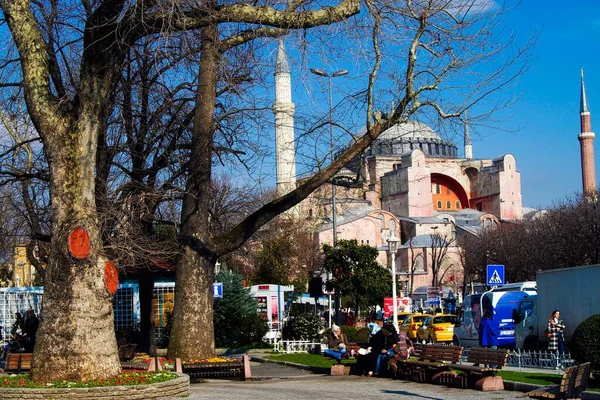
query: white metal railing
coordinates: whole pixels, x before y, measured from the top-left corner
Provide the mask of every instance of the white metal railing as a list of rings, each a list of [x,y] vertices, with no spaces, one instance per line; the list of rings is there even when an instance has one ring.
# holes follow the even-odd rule
[[[321,343],[308,340],[280,340],[273,343],[275,352],[296,353],[311,352],[321,352]]]

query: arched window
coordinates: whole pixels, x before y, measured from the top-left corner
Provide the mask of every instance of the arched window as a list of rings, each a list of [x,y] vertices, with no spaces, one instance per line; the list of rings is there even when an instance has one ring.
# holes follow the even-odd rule
[[[394,220],[392,218],[389,223],[390,234],[391,233],[393,233],[395,236],[396,229],[396,225]]]
[[[415,272],[424,272],[425,270],[424,260],[422,255],[420,254],[414,258],[414,264],[413,262]]]
[[[440,209],[442,208],[442,202],[443,201],[439,200],[437,202],[437,208]]]
[[[382,230],[385,229],[385,220],[383,214],[378,214],[378,217],[380,221],[381,228]]]
[[[456,209],[461,209],[461,205],[459,200],[456,200]]]
[[[313,216],[313,209],[311,209],[313,208],[309,209],[309,217],[312,218]]]
[[[449,201],[447,201],[446,206],[447,209],[451,209],[452,205],[451,207],[451,202]]]

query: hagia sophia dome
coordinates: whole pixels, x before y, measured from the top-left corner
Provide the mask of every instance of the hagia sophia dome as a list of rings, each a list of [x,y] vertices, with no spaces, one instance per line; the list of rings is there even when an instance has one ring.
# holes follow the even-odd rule
[[[417,121],[411,120],[406,122],[397,124],[384,131],[372,144],[365,152],[364,156],[379,155],[388,156],[395,155],[399,156],[412,150],[419,149],[428,156],[446,158],[457,158],[457,148],[452,142],[444,140],[427,125]]]

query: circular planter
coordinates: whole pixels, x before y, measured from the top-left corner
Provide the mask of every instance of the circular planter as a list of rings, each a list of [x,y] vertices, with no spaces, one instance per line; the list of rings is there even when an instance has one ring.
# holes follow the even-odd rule
[[[179,373],[179,377],[168,381],[149,384],[125,386],[110,386],[90,388],[50,389],[51,388],[34,389],[0,388],[0,398],[4,400],[9,399],[69,399],[86,400],[109,399],[121,399],[125,400],[134,399],[162,399],[176,397],[189,397],[189,391],[190,381],[189,376]]]

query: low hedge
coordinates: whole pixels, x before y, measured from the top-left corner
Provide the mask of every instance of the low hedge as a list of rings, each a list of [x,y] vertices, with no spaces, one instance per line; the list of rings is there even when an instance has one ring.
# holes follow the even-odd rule
[[[600,332],[600,314],[596,314],[583,321],[576,329],[572,337],[571,352],[574,358],[578,363],[591,362],[591,369],[595,371],[600,370],[600,340],[597,339]]]

